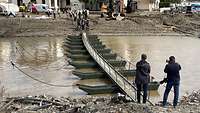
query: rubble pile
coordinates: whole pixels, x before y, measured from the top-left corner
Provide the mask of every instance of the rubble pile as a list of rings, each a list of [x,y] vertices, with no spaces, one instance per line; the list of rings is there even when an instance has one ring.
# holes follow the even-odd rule
[[[200,90],[196,91],[194,91],[189,95],[183,96],[181,100],[181,104],[195,105],[200,105]]]
[[[15,97],[10,97],[0,101],[0,112],[8,112],[23,113],[32,112],[39,113],[37,112],[43,113],[47,113],[51,112],[62,113],[170,113],[168,112],[175,113],[198,113],[200,110],[200,92],[198,91],[197,91],[186,97],[184,97],[184,102],[182,98],[180,105],[175,108],[172,107],[174,106],[167,106],[167,108],[163,108],[162,106],[152,106],[148,104],[140,104],[129,101],[125,98],[124,97],[120,97],[117,95],[111,97],[111,96],[94,96],[74,97],[56,97],[44,95],[37,96]],[[195,104],[190,104],[192,103],[197,103]]]
[[[137,113],[143,113],[145,110],[145,113],[150,109],[147,106],[139,105],[135,103],[130,102],[128,103],[123,100],[125,99],[121,99],[114,97],[102,97],[88,96],[80,98],[62,97],[58,97],[60,98],[49,96],[43,95],[41,96],[34,96],[20,97],[16,97],[6,98],[5,100],[1,101],[0,111],[13,112],[28,112],[33,111],[45,113],[49,112],[53,112],[82,113],[87,113],[91,112],[96,113],[106,113],[111,112],[109,113],[124,112],[129,112],[129,111]]]

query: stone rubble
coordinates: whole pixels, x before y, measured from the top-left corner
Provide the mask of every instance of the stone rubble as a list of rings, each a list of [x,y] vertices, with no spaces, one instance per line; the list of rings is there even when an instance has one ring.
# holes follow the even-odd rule
[[[195,92],[191,94],[182,98],[180,104],[175,109],[171,106],[164,107],[160,106],[152,106],[148,104],[139,104],[132,102],[128,101],[124,98],[116,95],[114,96],[106,96],[98,97],[94,96],[74,97],[56,97],[44,95],[36,96],[17,97],[5,98],[0,104],[0,111],[2,112],[29,113],[39,112],[40,113],[47,113],[51,112],[56,113],[106,113],[170,113],[199,113],[200,111],[200,90]]]

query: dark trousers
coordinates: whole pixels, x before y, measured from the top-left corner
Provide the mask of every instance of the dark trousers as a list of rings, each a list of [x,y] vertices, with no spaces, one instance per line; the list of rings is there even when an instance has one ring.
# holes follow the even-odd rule
[[[146,103],[147,98],[148,84],[136,84],[137,88],[137,102],[140,103],[141,102],[140,100],[141,94],[142,89],[143,91],[143,103]]]
[[[177,105],[179,96],[179,89],[180,81],[170,80],[168,80],[166,88],[164,94],[163,101],[163,105],[164,107],[167,103],[168,96],[170,91],[171,91],[172,85],[174,88],[174,95],[173,106],[175,107]]]

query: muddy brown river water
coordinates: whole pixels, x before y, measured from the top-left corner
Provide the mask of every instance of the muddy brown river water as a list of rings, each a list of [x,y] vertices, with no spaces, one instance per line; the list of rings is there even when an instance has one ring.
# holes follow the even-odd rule
[[[19,38],[10,38],[8,39],[4,38],[0,38],[0,79],[5,88],[6,94],[12,96],[35,95],[47,94],[57,96],[76,96],[85,95],[86,93],[80,90],[76,86],[72,86],[80,79],[72,74],[73,68],[67,64],[67,59],[64,55],[64,51],[62,47],[64,38],[40,37],[21,37]],[[69,87],[55,87],[46,85],[36,81],[27,76],[15,68],[14,69],[10,63],[11,59],[21,70],[33,77],[45,82],[58,85],[69,85]]]
[[[186,92],[190,92],[194,90],[198,90],[199,89],[200,81],[200,75],[199,77],[200,71],[200,62],[199,58],[200,54],[200,39],[196,38],[187,37],[179,36],[101,36],[101,40],[110,48],[116,53],[128,60],[134,63],[136,63],[139,59],[140,61],[140,56],[142,53],[146,53],[148,57],[148,59],[147,59],[151,66],[151,71],[152,69],[151,75],[155,77],[155,80],[159,81],[163,79],[166,75],[163,70],[166,64],[166,60],[169,56],[173,55],[176,57],[176,61],[182,66],[181,75],[180,95],[184,95]],[[162,84],[159,88],[158,92],[152,92],[151,95],[153,95],[154,100],[161,100],[165,88]],[[170,98],[171,100],[173,96],[172,94],[174,93],[169,93],[171,94]]]
[[[20,37],[16,38],[0,38],[0,78],[1,84],[3,84],[5,88],[6,94],[12,96],[35,95],[47,94],[57,96],[79,96],[86,95],[86,93],[74,86],[69,86],[78,83],[91,84],[102,84],[110,82],[101,79],[87,80],[81,80],[70,72],[74,69],[68,65],[66,56],[64,56],[64,49],[62,48],[63,42],[63,37]],[[152,70],[151,74],[155,77],[155,80],[161,80],[166,75],[163,71],[165,64],[166,59],[171,55],[174,55],[182,67],[181,74],[181,88],[180,90],[182,95],[189,91],[190,92],[199,89],[200,81],[200,60],[198,60],[200,55],[200,39],[188,37],[174,36],[100,36],[101,40],[110,48],[115,52],[122,56],[133,63],[135,63],[139,60],[142,53],[146,53],[148,57],[148,60],[151,65]],[[15,68],[14,69],[10,63],[11,60],[22,70],[26,73],[36,78],[49,83],[53,84],[62,85],[70,85],[67,87],[57,87],[49,86],[33,80],[25,75]],[[160,85],[158,92],[151,92],[150,94],[159,100],[163,94],[164,87]]]

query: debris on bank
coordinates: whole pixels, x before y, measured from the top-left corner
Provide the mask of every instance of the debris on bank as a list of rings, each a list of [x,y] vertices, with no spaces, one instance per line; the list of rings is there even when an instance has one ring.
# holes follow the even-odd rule
[[[182,97],[181,102],[181,104],[196,105],[200,105],[200,90],[196,91],[193,91],[189,96],[188,94]]]
[[[3,99],[0,103],[0,112],[14,112],[19,113],[34,112],[47,113],[51,112],[68,113],[170,113],[168,112],[175,113],[198,113],[200,110],[200,90],[195,92],[191,94],[182,98],[179,107],[178,105],[175,109],[171,106],[166,107],[168,108],[164,108],[160,106],[151,106],[147,104],[139,104],[132,102],[128,101],[122,97],[116,95],[114,96],[108,96],[98,97],[94,96],[74,97],[55,97],[43,95],[37,96],[15,97],[11,97]]]

